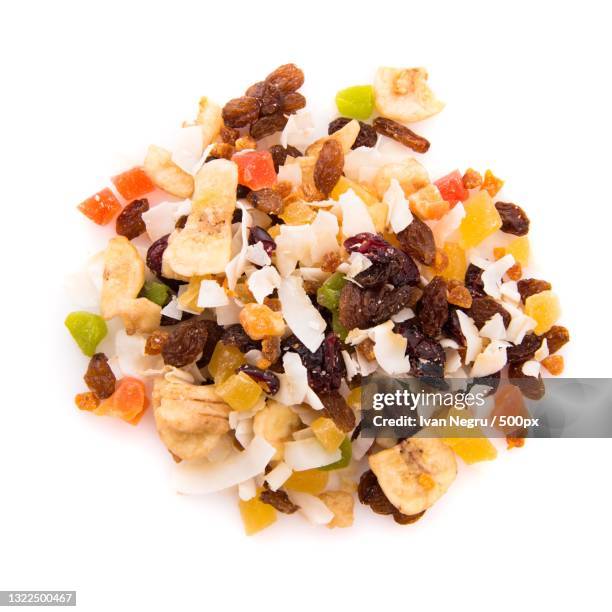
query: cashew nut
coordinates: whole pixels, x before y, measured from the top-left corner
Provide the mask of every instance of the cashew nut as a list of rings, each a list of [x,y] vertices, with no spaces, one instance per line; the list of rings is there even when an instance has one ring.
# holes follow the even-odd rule
[[[180,168],[176,163],[172,161],[172,156],[170,152],[162,148],[155,145],[151,145],[148,150],[144,162],[144,170],[153,183],[158,187],[164,191],[180,198],[187,198],[192,195],[194,188],[194,180],[192,176]]]
[[[389,187],[392,179],[396,178],[407,197],[429,184],[429,177],[425,168],[415,158],[407,158],[401,162],[386,164],[379,169],[374,180],[374,186],[379,197],[383,198]]]

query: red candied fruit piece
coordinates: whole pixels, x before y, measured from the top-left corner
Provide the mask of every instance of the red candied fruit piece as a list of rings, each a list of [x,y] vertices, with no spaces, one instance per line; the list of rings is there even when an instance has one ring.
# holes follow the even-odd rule
[[[115,215],[121,210],[121,205],[113,193],[108,187],[103,189],[78,205],[78,209],[86,216],[94,222],[100,225],[104,225],[110,222]]]
[[[269,188],[275,185],[277,178],[272,157],[269,151],[252,151],[234,155],[231,160],[236,163],[238,167],[238,183],[247,187],[255,191],[265,188]]]
[[[458,202],[467,200],[470,194],[463,184],[462,175],[458,170],[456,170],[439,179],[434,183],[438,188],[444,200],[450,203],[451,207],[455,206]]]
[[[155,186],[141,167],[135,167],[111,178],[113,184],[119,193],[125,200],[130,201],[137,199],[155,190]]]

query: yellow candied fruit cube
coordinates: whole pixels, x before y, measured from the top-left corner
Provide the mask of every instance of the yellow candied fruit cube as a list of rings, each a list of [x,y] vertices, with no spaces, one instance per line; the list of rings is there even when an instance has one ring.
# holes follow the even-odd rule
[[[500,179],[493,174],[491,170],[487,169],[485,173],[484,179],[480,189],[487,191],[491,197],[495,197],[502,187],[505,182],[501,179]]]
[[[239,509],[243,523],[246,535],[252,535],[266,528],[275,523],[277,516],[275,508],[269,504],[261,502],[258,495],[247,501],[239,500]]]
[[[324,417],[320,417],[311,423],[311,427],[316,437],[321,444],[327,451],[331,452],[339,448],[345,437],[345,435],[335,424],[332,419]]]
[[[359,386],[351,390],[347,398],[347,403],[351,408],[356,409],[361,407],[362,388]]]
[[[249,303],[244,306],[239,315],[239,319],[242,326],[249,337],[254,340],[261,340],[267,336],[281,336],[285,330],[285,323],[281,312],[276,312],[272,310],[265,304]]]
[[[476,246],[493,233],[501,228],[502,222],[500,215],[494,205],[490,195],[487,191],[479,191],[468,199],[464,205],[466,215],[462,220],[459,229],[461,240],[461,246],[466,249],[471,248]]]
[[[536,321],[536,326],[534,332],[539,335],[548,332],[558,319],[561,313],[560,304],[557,296],[551,290],[546,290],[526,298],[524,311],[526,315],[532,318]]]
[[[262,393],[262,388],[249,376],[243,372],[239,372],[230,376],[223,382],[216,385],[215,389],[217,393],[233,410],[240,411],[246,411],[251,409],[258,401]]]
[[[178,299],[179,304],[183,307],[197,313],[202,313],[204,309],[197,306],[197,302],[199,294],[201,282],[204,277],[192,277],[186,287],[186,288],[181,294]]]
[[[529,261],[530,251],[530,246],[528,236],[522,236],[512,241],[505,249],[505,253],[513,255],[515,261],[521,264],[521,266],[527,266]]]
[[[208,370],[214,380],[217,384],[224,382],[230,376],[235,373],[238,367],[245,363],[245,357],[236,346],[225,345],[220,340],[216,345],[208,365]]]
[[[444,442],[453,449],[453,450],[466,464],[471,464],[482,461],[494,460],[497,456],[497,451],[489,439],[484,437],[448,438],[443,438]]]
[[[295,200],[286,205],[279,217],[289,225],[301,225],[311,223],[314,219],[316,215],[315,211],[302,200]]]
[[[442,251],[448,259],[448,264],[439,274],[447,280],[453,280],[464,281],[467,264],[465,252],[463,248],[458,244],[454,242],[446,242],[443,247]]]
[[[283,487],[287,490],[299,492],[309,493],[313,495],[318,495],[324,491],[327,485],[329,477],[329,472],[312,469],[302,471],[294,472],[284,484]]]
[[[379,203],[378,198],[358,183],[343,176],[342,175],[332,190],[330,196],[333,200],[337,201],[341,195],[350,189],[352,189],[359,198],[368,206],[374,205]]]

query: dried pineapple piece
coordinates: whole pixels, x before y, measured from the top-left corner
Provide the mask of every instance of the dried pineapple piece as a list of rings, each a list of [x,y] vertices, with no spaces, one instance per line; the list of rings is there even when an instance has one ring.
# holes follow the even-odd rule
[[[163,275],[170,278],[185,279],[195,276],[222,273],[231,257],[231,222],[236,203],[236,193],[238,177],[236,165],[231,161],[220,159],[205,164],[197,173],[195,179],[195,187],[192,199],[192,209],[183,229],[175,229],[169,238],[167,248],[163,256],[162,267]]]
[[[374,82],[374,87],[376,108],[382,116],[404,123],[408,123],[420,121],[440,112],[444,107],[444,103],[438,100],[427,84],[428,74],[424,68],[403,68],[381,67],[377,72]]]
[[[176,163],[172,161],[172,156],[170,152],[162,148],[155,145],[151,145],[148,150],[144,162],[144,169],[146,174],[156,186],[164,191],[180,198],[187,198],[192,195],[194,187],[194,180],[192,176],[180,168]]]

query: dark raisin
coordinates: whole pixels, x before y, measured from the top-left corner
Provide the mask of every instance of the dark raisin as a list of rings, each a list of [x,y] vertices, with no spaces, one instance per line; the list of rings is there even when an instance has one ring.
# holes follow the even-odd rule
[[[372,126],[359,120],[360,129],[356,139],[351,148],[355,149],[359,147],[375,147],[377,140],[377,136],[376,132]],[[352,119],[344,117],[339,117],[331,122],[328,127],[328,136],[339,130],[349,123]]]
[[[419,153],[423,153],[427,152],[430,146],[430,142],[403,125],[391,119],[381,117],[377,117],[373,122],[373,127],[377,133],[387,136],[400,143]]]
[[[256,191],[252,191],[248,194],[247,199],[255,208],[265,213],[277,215],[282,212],[283,206],[283,201],[280,195],[274,190],[270,188],[265,188]]]
[[[280,382],[277,376],[272,372],[268,370],[263,370],[255,366],[249,365],[243,365],[238,368],[238,371],[242,371],[260,385],[267,394],[273,395],[277,393],[280,387]]]
[[[424,338],[410,353],[411,373],[414,377],[438,379],[444,377],[444,368],[446,356],[443,348],[438,342],[430,338]]]
[[[283,130],[287,122],[287,117],[281,113],[277,113],[275,114],[259,118],[250,126],[250,134],[255,140],[259,140],[265,137],[281,131]]]
[[[430,227],[416,216],[415,216],[409,226],[398,233],[397,237],[404,251],[422,263],[429,266],[434,262],[436,252],[436,248],[433,233]]]
[[[354,279],[358,284],[365,288],[371,288],[386,283],[390,272],[390,266],[387,264],[375,263],[355,276]]]
[[[171,317],[164,315],[161,316],[160,325],[163,326],[176,326],[179,322],[188,320],[194,317],[195,315],[191,313],[186,312],[182,312],[182,317],[180,321]]]
[[[469,316],[474,320],[474,322],[479,329],[492,317],[497,313],[498,313],[502,316],[504,325],[507,328],[511,320],[511,315],[499,304],[491,297],[486,296],[484,297],[476,297],[473,299],[471,308],[466,311]]]
[[[311,353],[295,336],[291,343],[294,351],[298,353],[304,365],[308,371],[308,381],[311,388],[317,393],[325,391],[335,390],[339,388],[342,380],[346,373],[345,366],[340,350],[340,342],[338,336],[331,332],[326,336],[325,340],[315,353]]]
[[[161,330],[155,330],[147,339],[145,344],[144,353],[148,355],[157,355],[161,354],[162,349],[169,336],[168,332]]]
[[[181,215],[177,220],[175,224],[175,229],[182,229],[185,227],[188,217],[187,215]]]
[[[370,506],[373,512],[383,515],[393,515],[395,521],[400,524],[408,524],[417,520],[423,513],[412,516],[408,516],[401,513],[388,499],[380,486],[376,477],[372,470],[368,470],[361,475],[358,487],[358,496],[359,500],[362,504]]]
[[[245,353],[252,349],[260,349],[261,345],[260,341],[252,340],[246,333],[240,324],[234,324],[225,328],[220,340],[226,345],[237,347],[241,352]]]
[[[282,65],[267,76],[265,80],[274,85],[285,95],[294,92],[302,86],[304,82],[304,73],[294,64],[288,64]]]
[[[533,333],[527,333],[524,337],[520,344],[507,348],[507,361],[511,363],[522,362],[533,358],[534,354],[540,347],[543,341],[541,337]]]
[[[407,347],[406,352],[409,354],[413,354],[420,342],[426,339],[426,337],[421,328],[419,323],[414,319],[395,325],[395,332],[400,334],[407,339]]]
[[[220,130],[220,135],[222,142],[233,145],[235,145],[236,140],[240,137],[240,132],[237,130],[224,125],[223,124]]]
[[[295,147],[291,145],[287,145],[286,150],[288,155],[295,158],[303,157],[303,154],[300,150]]]
[[[282,490],[273,491],[267,488],[261,492],[259,496],[260,501],[273,507],[280,512],[287,514],[292,514],[299,510],[299,506],[295,505],[289,498],[286,492]]]
[[[280,167],[284,165],[286,161],[287,157],[287,150],[281,145],[275,145],[269,148],[269,149],[274,165],[275,171],[278,173]]]
[[[236,223],[240,223],[242,220],[242,209],[240,208],[235,208],[232,214],[232,224]]]
[[[146,257],[146,263],[148,268],[158,277],[162,277],[162,262],[163,254],[167,248],[169,235],[166,235],[153,242],[148,249]]]
[[[116,220],[116,233],[131,240],[143,234],[146,230],[146,226],[141,214],[149,210],[149,204],[147,198],[134,200],[130,203],[121,211]]]
[[[258,119],[260,111],[260,101],[256,98],[247,96],[233,99],[226,103],[222,111],[223,120],[226,125],[232,128],[238,128],[246,126],[252,123]]]
[[[349,432],[355,427],[356,423],[355,413],[348,405],[345,399],[336,390],[320,392],[319,397],[325,407],[321,414],[333,420],[337,427],[344,432]]]
[[[282,102],[282,112],[288,114],[292,114],[305,107],[306,105],[306,99],[303,95],[298,92],[292,92],[285,95],[285,96]]]
[[[413,524],[421,518],[425,514],[425,510],[415,515],[406,515],[399,512],[394,513],[393,516],[395,522],[401,525]]]
[[[549,352],[551,354],[555,353],[563,347],[570,339],[569,331],[563,326],[555,326],[557,325],[551,327],[549,331],[544,334],[544,338],[546,338]]]
[[[341,145],[334,139],[325,141],[321,149],[314,168],[314,182],[316,187],[326,196],[331,192],[342,174],[344,163],[344,156]]]
[[[465,286],[470,292],[473,298],[476,297],[483,297],[486,295],[484,289],[484,284],[482,280],[482,276],[483,270],[475,265],[470,263],[466,270],[464,282]]]
[[[195,361],[203,351],[207,338],[208,333],[206,327],[200,324],[200,320],[192,320],[180,323],[171,330],[169,337],[162,349],[162,356],[165,364],[177,367],[183,367]]]
[[[466,340],[462,332],[457,312],[458,309],[454,307],[449,307],[449,316],[443,328],[444,335],[453,340],[462,347],[466,347]]]
[[[274,252],[276,248],[276,244],[273,238],[269,234],[269,233],[262,228],[258,226],[252,226],[249,230],[248,244],[251,245],[261,242],[264,249],[267,254],[270,255]]]
[[[202,354],[196,363],[197,367],[200,368],[206,367],[210,361],[215,348],[223,333],[224,329],[213,320],[203,319],[198,320],[198,325],[206,330],[207,333],[206,340],[202,349]]]
[[[523,302],[524,302],[532,295],[551,289],[552,285],[547,281],[531,278],[526,279],[522,279],[517,282],[517,288]]]
[[[518,362],[516,363],[510,363],[508,370],[508,378],[510,383],[518,387],[523,395],[529,399],[536,400],[540,400],[545,394],[545,385],[543,380],[539,374],[537,377],[527,376],[523,373],[522,369],[524,362]]]
[[[416,287],[420,282],[420,273],[418,268],[410,256],[399,250],[392,247],[392,251],[390,255],[389,265],[390,269],[389,278],[389,282],[396,287],[407,285],[412,285]],[[420,294],[416,301],[420,298]]]
[[[443,326],[448,318],[448,313],[449,309],[446,297],[447,287],[445,279],[436,275],[424,289],[422,297],[420,301],[417,316],[424,333],[428,336],[434,338],[440,334]]]
[[[115,391],[116,378],[112,370],[108,364],[108,357],[103,353],[96,353],[90,359],[87,370],[84,376],[84,380],[90,390],[94,392],[99,399],[104,399],[110,397]]]
[[[257,98],[260,102],[260,116],[265,116],[272,115],[282,110],[283,100],[282,92],[273,84],[265,81],[261,81],[249,87],[245,93],[245,96]]]
[[[243,199],[247,197],[250,192],[250,188],[244,185],[238,184],[237,189],[237,199]]]
[[[520,236],[526,235],[529,230],[530,221],[524,210],[515,204],[502,202],[496,202],[495,206],[501,218],[502,222],[501,231],[515,235]]]

